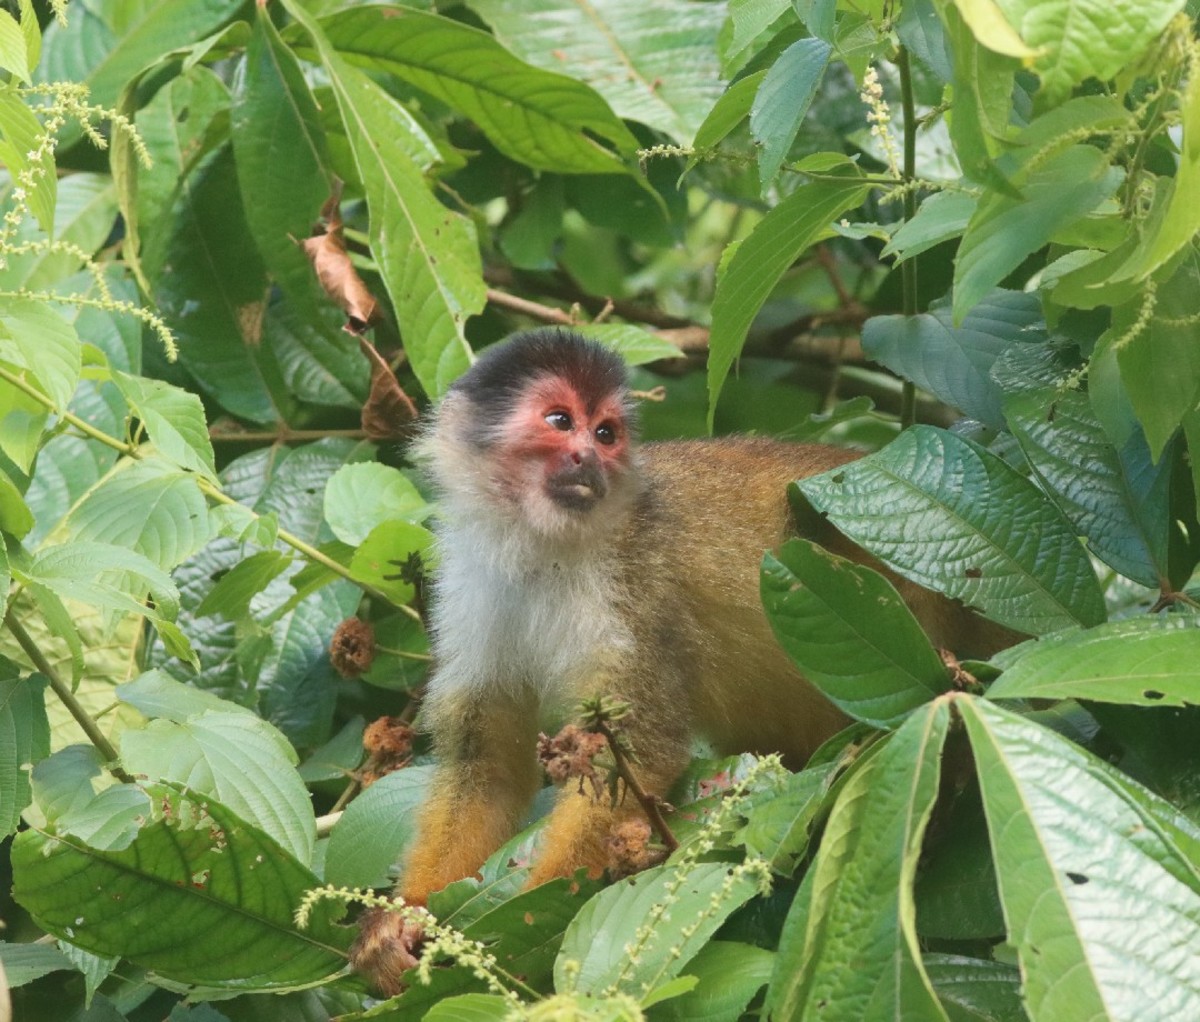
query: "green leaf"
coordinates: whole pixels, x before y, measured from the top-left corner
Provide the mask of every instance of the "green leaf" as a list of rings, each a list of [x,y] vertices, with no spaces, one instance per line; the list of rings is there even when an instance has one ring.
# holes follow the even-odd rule
[[[1087,393],[1064,388],[1066,370],[1049,351],[1031,354],[1014,350],[999,361],[994,375],[1005,388],[1004,407],[1008,425],[1042,485],[1085,539],[1093,553],[1111,567],[1146,586],[1157,587],[1166,576],[1167,552],[1169,463],[1155,469],[1140,430],[1132,435],[1121,453],[1115,449],[1094,413]]]
[[[1017,949],[1024,981],[1024,998],[1031,1022],[1079,1018],[1149,1021],[1187,1018],[1200,1012],[1200,960],[1190,951],[1200,937],[1200,876],[1150,809],[1173,815],[1174,809],[1133,786],[1092,756],[1047,729],[982,700],[961,697],[955,702],[966,724],[982,790],[1010,943]]]
[[[28,154],[39,150],[38,140],[44,132],[41,123],[19,93],[13,88],[0,89],[0,160],[15,179],[32,169],[35,175],[27,192],[26,202],[43,232],[51,233],[54,229],[57,176],[52,155],[44,157],[36,162],[30,160]]]
[[[372,6],[346,9],[321,22],[329,43],[346,59],[369,69],[393,74],[450,106],[478,126],[503,154],[532,168],[560,173],[625,173],[619,157],[594,140],[601,139],[613,144],[621,155],[632,156],[638,142],[600,96],[583,83],[529,66],[515,57],[491,35],[450,19],[403,6]]]
[[[324,983],[345,969],[345,953],[355,931],[332,924],[329,909],[317,906],[307,930],[298,930],[292,918],[304,892],[318,885],[319,879],[265,835],[210,798],[196,801],[166,786],[150,786],[150,813],[131,846],[110,852],[91,848],[76,838],[34,830],[23,832],[13,844],[14,896],[44,929],[96,954],[116,954],[156,972],[165,979],[241,991],[268,990]]]
[[[671,864],[652,868],[601,891],[585,905],[568,926],[554,969],[556,989],[564,989],[568,974],[575,976],[576,989],[584,993],[601,994],[612,986],[640,997],[680,974],[726,918],[758,892],[758,882],[753,874],[733,875],[731,864],[715,862],[678,867]],[[639,929],[649,926],[654,938],[638,937]]]
[[[663,337],[631,324],[602,323],[583,325],[573,328],[574,332],[600,343],[620,354],[629,365],[636,366],[660,360],[682,358],[683,354],[680,349]]]
[[[978,41],[998,53],[1024,59],[1036,55],[1018,34],[996,0],[954,0],[954,5]]]
[[[195,794],[212,796],[243,820],[253,824],[276,841],[300,863],[310,863],[317,833],[309,794],[295,770],[297,756],[285,737],[267,722],[243,712],[208,711],[182,723],[158,718],[142,729],[127,729],[121,737],[121,760],[129,771],[156,779],[176,782]]]
[[[1029,1022],[1021,1003],[1020,973],[1013,966],[999,962],[947,954],[927,954],[924,959],[926,970],[938,996],[953,1022]]]
[[[374,528],[355,551],[350,562],[350,570],[354,579],[383,591],[397,604],[408,603],[414,596],[413,584],[403,578],[405,565],[413,555],[417,555],[423,564],[428,564],[435,537],[427,528],[407,522],[394,520],[384,522]]]
[[[179,682],[160,670],[148,670],[134,680],[115,687],[115,693],[118,699],[134,707],[146,717],[163,718],[177,722],[183,722],[210,711],[237,712],[253,715],[253,711],[218,697],[199,688]]]
[[[808,680],[851,717],[879,727],[895,727],[911,712],[950,686],[947,670],[914,616],[890,582],[870,568],[848,561],[803,538],[784,543],[777,556],[767,553],[762,560],[761,589],[763,604],[777,640]]]
[[[1102,150],[1077,144],[1039,163],[1026,177],[1013,179],[1025,196],[1022,200],[995,192],[985,195],[972,218],[956,258],[953,307],[955,323],[961,323],[969,310],[1028,256],[1044,246],[1056,231],[1090,212],[1114,193],[1124,173],[1111,165]]]
[[[500,994],[469,993],[441,999],[427,1012],[422,1016],[424,1022],[502,1022],[509,1017],[512,1007],[511,1001]]]
[[[799,132],[803,121],[822,81],[832,53],[832,46],[823,40],[809,37],[793,43],[773,63],[756,94],[750,114],[750,127],[753,136],[762,148],[759,158],[760,185],[765,191],[775,179]]]
[[[663,1017],[681,1022],[725,1022],[730,1019],[740,1018],[758,991],[770,978],[774,963],[775,953],[760,947],[731,941],[713,940],[700,950],[687,967],[687,971],[700,980],[694,988],[667,1002],[662,1010]]]
[[[35,519],[21,492],[6,474],[0,474],[0,529],[13,535],[18,539],[24,538],[34,526]]]
[[[170,233],[166,241],[164,270],[154,282],[154,297],[179,337],[180,360],[208,395],[233,415],[258,423],[273,423],[283,416],[276,404],[282,399],[277,370],[260,344],[269,288],[266,272],[249,229],[231,149],[224,148],[181,184],[180,203],[169,217]]]
[[[932,304],[928,313],[908,317],[899,315],[871,317],[863,326],[862,341],[865,354],[973,419],[995,428],[1003,427],[1002,390],[991,377],[992,366],[1003,351],[1016,345],[1021,355],[1031,350],[1023,345],[1045,340],[1042,308],[1035,294],[997,289],[986,296],[955,327],[948,302],[942,300]]]
[[[16,944],[3,941],[0,945],[0,963],[7,988],[18,988],[55,971],[71,970],[75,967],[59,948],[38,944]]]
[[[1139,57],[1184,6],[1184,0],[1117,0],[1097,6],[1083,5],[1073,0],[995,0],[998,6],[1026,44],[1035,51],[1032,66],[1042,80],[1038,100],[1045,107],[1056,105],[1067,97],[1073,87],[1093,77],[1103,81],[1109,80]]]
[[[483,309],[486,292],[473,223],[443,206],[431,193],[421,171],[398,138],[404,125],[395,115],[396,102],[370,78],[341,59],[311,19],[289,1],[289,8],[312,38],[328,73],[370,207],[371,248],[396,312],[407,353],[417,377],[428,394],[439,397],[468,366],[471,352],[464,332],[465,320]],[[418,12],[408,11],[398,24]]]
[[[994,39],[987,37],[977,37],[977,30],[959,16],[965,5],[960,4],[958,9],[948,4],[943,9],[953,59],[954,93],[953,114],[950,121],[950,133],[956,154],[965,174],[973,180],[988,186],[997,194],[1019,199],[1020,193],[993,161],[1000,151],[999,139],[1006,136],[1017,60],[994,51]]]
[[[391,882],[390,870],[401,861],[415,834],[415,810],[425,801],[434,772],[431,766],[412,766],[386,774],[372,784],[352,801],[331,831],[325,859],[325,875],[328,882],[338,886],[383,887]]]
[[[1200,705],[1200,619],[1174,616],[1160,619],[1136,618],[1112,622],[1091,629],[1064,633],[1018,647],[996,659],[1005,672],[989,689],[989,699],[1023,698],[1081,699],[1149,706]]]
[[[931,195],[923,201],[912,219],[905,222],[892,236],[881,252],[882,256],[895,256],[897,264],[922,253],[941,243],[960,236],[964,233],[979,202],[978,196],[967,193],[943,191]]]
[[[1200,345],[1196,344],[1195,317],[1197,289],[1200,285],[1200,252],[1192,247],[1169,280],[1159,286],[1150,322],[1142,329],[1131,328],[1126,341],[1117,341],[1117,357],[1121,378],[1138,419],[1143,426],[1152,456],[1157,459],[1186,416],[1200,403]]]
[[[951,719],[946,701],[938,701],[912,716],[865,765],[852,774],[833,809],[813,869],[811,911],[789,923],[806,927],[802,944],[785,931],[767,999],[772,1018],[781,1022],[820,1014],[823,1019],[860,1022],[901,1017],[930,1020],[946,1019],[924,970],[915,927],[912,887],[925,831],[938,791],[943,746]],[[782,950],[784,941],[789,941],[790,954]]]
[[[28,52],[26,38],[18,21],[9,11],[3,9],[0,13],[0,67],[11,72],[25,84],[31,84],[31,67],[36,65],[36,59],[31,60]]]
[[[102,609],[173,618],[179,608],[179,592],[169,576],[142,554],[106,543],[76,541],[69,544],[47,547],[32,560],[24,573],[27,581],[44,586],[64,598],[76,600]],[[153,614],[141,601],[147,592],[153,597],[155,610]]]
[[[824,763],[787,776],[782,784],[760,797],[753,797],[745,813],[746,823],[738,837],[749,853],[766,859],[776,872],[791,873],[797,862],[807,851],[818,815],[826,803],[826,799],[837,770],[837,763]]]
[[[1182,139],[1179,165],[1168,187],[1161,215],[1148,218],[1150,228],[1135,252],[1113,276],[1118,280],[1131,278],[1141,280],[1153,273],[1193,239],[1200,230],[1200,75],[1192,74],[1182,101]]]
[[[44,698],[46,679],[37,674],[23,676],[17,665],[6,659],[0,659],[0,833],[7,837],[16,831],[22,813],[31,800],[30,767],[50,754],[50,736]]]
[[[1029,482],[1002,461],[970,441],[932,427],[917,426],[905,431],[882,451],[830,472],[798,482],[803,494],[847,536],[874,553],[905,577],[977,607],[987,616],[1016,630],[1038,634],[1080,624],[1095,625],[1105,618],[1104,604],[1096,578],[1084,551],[1053,505]]]
[[[316,276],[299,242],[308,237],[330,192],[332,174],[318,110],[298,62],[280,38],[265,5],[256,9],[253,33],[232,99],[231,136],[247,224],[268,269],[289,298],[312,318],[319,308]]]
[[[841,213],[858,205],[867,194],[868,186],[850,178],[845,181],[817,181],[802,185],[766,215],[749,236],[740,242],[719,277],[713,302],[708,377],[710,404],[708,418],[711,429],[717,399],[730,369],[740,353],[752,322],[773,289],[793,261],[815,241]]]
[[[176,216],[187,207],[174,208],[186,194],[183,187],[203,161],[229,139],[231,94],[223,81],[207,67],[196,67],[163,86],[136,115],[136,125],[153,163],[146,169],[131,158],[128,177],[117,176],[125,188],[134,188],[136,195],[124,196],[124,210],[135,231],[130,236],[142,249],[138,256],[149,280],[157,282],[166,260],[171,234],[177,229]]]
[[[199,397],[171,384],[115,371],[113,378],[135,415],[139,418],[159,453],[174,464],[212,480],[216,479],[214,457],[203,406]]]
[[[61,179],[57,186],[57,199],[52,211],[54,239],[79,247],[33,248],[29,251],[8,255],[6,267],[0,271],[0,281],[5,287],[15,289],[22,286],[32,289],[50,288],[81,268],[83,264],[81,253],[95,254],[111,236],[117,213],[113,182],[107,175],[88,173],[71,173]],[[25,220],[17,229],[14,240],[18,245],[47,240],[36,225]],[[105,314],[102,310],[85,311],[62,308],[62,314],[77,321]],[[114,282],[111,271],[107,276],[111,287]],[[126,321],[137,323],[131,316]]]
[[[470,0],[469,6],[484,19],[507,49],[529,64],[585,82],[597,91],[621,119],[642,122],[680,143],[690,141],[723,89],[716,54],[717,37],[725,15],[724,9],[679,0],[660,0],[652,6],[634,2],[610,3],[585,8],[562,0],[535,0],[516,4],[499,0]]]
[[[767,72],[763,70],[749,74],[730,85],[713,106],[697,131],[692,146],[699,153],[715,147],[748,117],[757,92]],[[699,160],[697,155],[689,159],[689,170]]]
[[[53,22],[47,27],[43,41],[43,58],[37,72],[38,81],[49,82],[61,80],[83,82],[89,86],[89,102],[112,108],[125,82],[169,52],[212,33],[234,15],[240,6],[240,0],[194,0],[181,7],[175,0],[124,0],[120,3],[78,7],[69,13],[65,24]]]
[[[0,299],[0,359],[14,367],[48,398],[59,412],[65,410],[79,381],[82,369],[80,341],[73,326],[50,305],[30,298],[6,297]]]
[[[196,608],[195,613],[199,617],[217,614],[230,621],[235,621],[247,614],[252,600],[293,563],[292,556],[275,549],[260,550],[236,564],[221,577]]]
[[[146,458],[123,461],[73,509],[68,521],[74,539],[107,543],[128,548],[142,554],[163,570],[170,570],[197,551],[209,538],[207,504],[193,476],[158,458]]]
[[[379,463],[365,462],[345,465],[331,477],[325,489],[324,506],[325,517],[336,538],[350,545],[359,545],[375,527],[384,521],[399,520],[417,523],[427,517],[431,509],[413,483],[399,470]]]
[[[550,988],[555,961],[565,932],[576,915],[602,886],[596,880],[559,878],[532,889],[525,890],[511,897],[466,923],[456,918],[454,923],[468,938],[483,942],[495,956],[500,966],[509,974],[519,976],[534,989]]]
[[[35,765],[32,777],[36,806],[57,834],[74,836],[94,849],[117,851],[129,848],[148,814],[150,801],[145,791],[133,784],[119,784],[106,772],[99,751],[89,745],[69,745]]]

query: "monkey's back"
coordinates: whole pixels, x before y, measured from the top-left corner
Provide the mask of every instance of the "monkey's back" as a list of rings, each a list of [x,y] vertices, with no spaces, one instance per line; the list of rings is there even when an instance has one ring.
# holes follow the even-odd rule
[[[759,593],[759,568],[763,552],[777,548],[795,530],[786,495],[789,482],[831,469],[859,457],[858,453],[830,446],[792,444],[764,438],[731,438],[646,444],[641,452],[645,489],[628,537],[630,584],[650,590],[651,620],[642,624],[657,646],[668,634],[679,661],[661,669],[682,669],[692,712],[699,727],[724,751],[781,751],[798,762],[845,722],[844,716],[809,686],[776,643],[762,610]]]

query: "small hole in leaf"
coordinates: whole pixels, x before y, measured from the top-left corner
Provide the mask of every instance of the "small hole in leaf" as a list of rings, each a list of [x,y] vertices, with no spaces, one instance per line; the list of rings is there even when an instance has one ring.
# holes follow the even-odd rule
[[[1089,882],[1089,878],[1085,875],[1079,873],[1067,872],[1067,876],[1075,885],[1082,885]]]
[[[981,578],[983,574],[982,569],[975,567],[971,567],[966,569],[964,573],[967,578]]]
[[[1151,700],[1160,700],[1164,698],[1164,694],[1163,692],[1151,689],[1146,689],[1143,693],[1144,698]]]
[[[845,475],[842,471],[831,476],[832,481],[837,484],[842,484],[845,480]]]

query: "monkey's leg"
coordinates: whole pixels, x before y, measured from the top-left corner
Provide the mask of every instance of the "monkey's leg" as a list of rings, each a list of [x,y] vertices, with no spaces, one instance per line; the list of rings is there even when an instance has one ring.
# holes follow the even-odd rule
[[[420,811],[416,839],[397,890],[408,904],[424,905],[430,894],[454,881],[475,873],[487,857],[514,832],[541,781],[536,759],[536,707],[532,696],[511,697],[488,694],[442,698],[430,707],[439,762],[427,801]],[[362,916],[359,935],[349,954],[352,967],[367,977],[378,992],[389,997],[401,992],[401,975],[416,964],[415,952],[422,939],[421,926],[403,921],[396,913],[374,908]]]
[[[442,701],[434,713],[435,748],[439,761],[429,796],[419,815],[416,842],[407,859],[398,890],[409,904],[424,904],[429,895],[449,883],[475,873],[490,854],[514,832],[542,781],[536,757],[536,703],[531,693],[517,696],[489,694],[486,698],[464,695]]]

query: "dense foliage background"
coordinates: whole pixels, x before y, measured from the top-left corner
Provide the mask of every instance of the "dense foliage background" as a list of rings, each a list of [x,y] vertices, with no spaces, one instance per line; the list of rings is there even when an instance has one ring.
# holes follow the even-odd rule
[[[859,721],[794,775],[771,761],[698,759],[673,799],[681,849],[665,864],[615,885],[566,881],[522,891],[535,826],[430,905],[450,931],[430,951],[431,972],[371,1019],[901,1019],[993,1022],[1200,1018],[1200,640],[1196,618],[1200,417],[1200,61],[1195,0],[729,0],[472,0],[435,9],[322,0],[10,0],[0,8],[0,159],[6,167],[0,228],[0,566],[0,820],[5,825],[1,1015],[33,1020],[317,1020],[370,1008],[364,986],[345,970],[353,918],[336,896],[302,903],[320,885],[385,888],[430,775],[424,746],[363,729],[383,713],[411,721],[426,665],[420,577],[431,553],[423,482],[404,462],[411,424],[488,343],[531,323],[571,323],[621,350],[633,366],[648,438],[749,430],[866,446],[875,454],[793,489],[799,515],[821,513],[895,569],[1031,637],[985,665],[939,657],[882,577],[835,564],[800,540],[763,558],[762,598],[781,642],[822,689]]]

